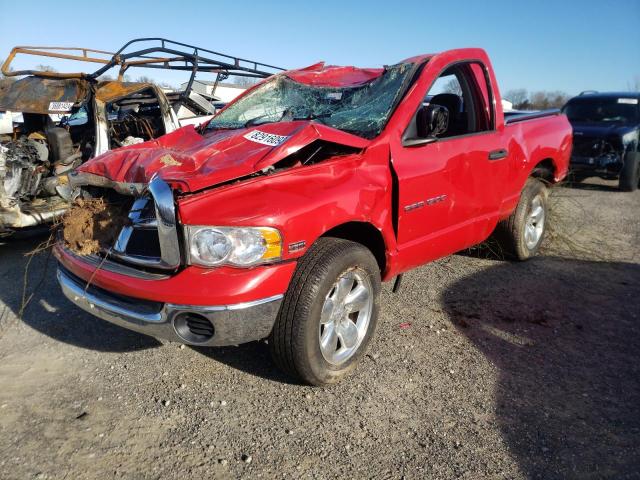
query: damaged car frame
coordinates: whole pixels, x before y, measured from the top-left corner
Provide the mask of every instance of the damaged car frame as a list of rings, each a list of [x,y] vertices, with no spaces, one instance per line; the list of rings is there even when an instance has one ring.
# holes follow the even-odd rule
[[[116,148],[157,138],[181,127],[181,120],[176,115],[183,107],[194,115],[186,123],[200,123],[209,119],[215,112],[215,106],[191,89],[197,72],[216,74],[216,83],[230,75],[264,79],[282,69],[275,67],[160,38],[144,38],[130,41],[115,53],[82,48],[34,47],[15,47],[1,67],[6,78],[0,86],[0,112],[20,112],[24,121],[0,137],[0,235],[7,235],[19,229],[47,223],[60,216],[77,193],[69,184],[68,174],[87,160]],[[53,71],[12,70],[11,65],[18,55],[41,56],[59,59],[102,64],[94,73],[61,73]],[[184,71],[191,75],[184,91],[168,94],[153,83],[124,81],[124,75],[131,67]],[[101,81],[101,76],[114,68],[118,68],[118,80]]]

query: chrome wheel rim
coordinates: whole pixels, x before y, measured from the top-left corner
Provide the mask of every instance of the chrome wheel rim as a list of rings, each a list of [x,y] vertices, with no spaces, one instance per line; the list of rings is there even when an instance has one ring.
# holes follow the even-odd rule
[[[544,204],[541,196],[537,195],[532,200],[530,206],[528,215],[525,223],[524,236],[525,243],[528,249],[532,250],[537,246],[541,239],[544,231],[545,223],[545,213]]]
[[[332,365],[339,365],[345,363],[356,353],[368,331],[373,307],[373,293],[371,283],[367,275],[363,272],[356,270],[349,270],[341,275],[334,284],[326,296],[322,307],[319,330],[319,344],[323,358]]]

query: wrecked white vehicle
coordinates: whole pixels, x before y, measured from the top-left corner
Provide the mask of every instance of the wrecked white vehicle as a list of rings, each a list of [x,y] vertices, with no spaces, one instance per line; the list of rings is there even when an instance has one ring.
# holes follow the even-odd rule
[[[69,184],[67,175],[85,161],[113,149],[157,138],[182,126],[177,114],[188,113],[184,123],[196,125],[210,119],[216,110],[215,106],[191,89],[196,72],[216,73],[216,82],[231,75],[264,78],[282,69],[163,39],[137,39],[127,43],[115,53],[79,48],[15,47],[2,66],[2,72],[7,78],[0,85],[0,112],[21,112],[23,121],[12,125],[10,133],[0,135],[0,236],[6,236],[17,230],[50,222],[62,214],[76,194]],[[101,68],[91,74],[28,70],[14,71],[9,66],[18,54],[31,55],[102,64]],[[191,75],[185,91],[168,93],[153,83],[123,81],[125,71],[131,67],[187,71]],[[119,67],[118,80],[100,81],[101,76],[114,67]],[[144,44],[144,48],[130,51],[133,45]]]

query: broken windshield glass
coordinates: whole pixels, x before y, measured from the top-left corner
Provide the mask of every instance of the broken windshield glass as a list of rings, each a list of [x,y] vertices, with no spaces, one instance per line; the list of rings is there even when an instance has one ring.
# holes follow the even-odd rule
[[[212,119],[207,128],[212,129],[235,129],[282,121],[305,120],[314,120],[332,127],[367,138],[372,138],[378,135],[385,126],[395,101],[402,89],[403,84],[413,65],[404,63],[387,68],[381,76],[365,84],[351,87],[321,87],[304,84],[292,80],[284,75],[279,75],[260,86],[230,106]]]

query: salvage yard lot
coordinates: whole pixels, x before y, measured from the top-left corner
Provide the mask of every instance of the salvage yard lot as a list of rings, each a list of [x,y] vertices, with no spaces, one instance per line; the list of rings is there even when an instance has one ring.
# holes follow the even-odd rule
[[[19,318],[26,254],[44,239],[32,237],[0,248],[0,478],[234,478],[238,477],[393,478],[640,478],[640,192],[619,193],[611,182],[591,181],[569,188],[557,188],[553,193],[554,225],[543,256],[521,265],[487,257],[486,251],[454,255],[406,274],[401,291],[394,295],[385,285],[378,334],[357,373],[331,389],[294,385],[273,366],[264,343],[217,349],[182,348],[114,327],[73,307],[61,294],[55,281],[53,260],[44,253],[34,258],[29,271],[29,289],[38,288],[26,312]]]

